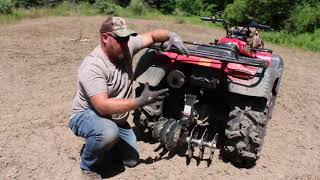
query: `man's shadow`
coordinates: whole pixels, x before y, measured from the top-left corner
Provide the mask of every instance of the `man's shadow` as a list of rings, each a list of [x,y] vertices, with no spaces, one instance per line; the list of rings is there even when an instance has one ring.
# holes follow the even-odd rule
[[[174,151],[168,151],[165,146],[156,141],[149,135],[141,133],[136,127],[132,127],[132,128],[136,135],[138,141],[141,141],[146,143],[153,144],[159,143],[158,148],[157,146],[155,150],[154,148],[154,152],[158,152],[158,155],[154,157],[148,157],[144,159],[139,158],[139,163],[136,165],[143,164],[151,164],[155,163],[164,159],[166,160],[170,160],[171,159],[177,155],[178,156],[186,159],[186,166],[189,166],[192,159],[193,159],[197,162],[196,163],[197,167],[200,163],[205,162],[207,163],[207,167],[211,166],[212,161],[210,158],[206,159],[200,159],[199,157],[195,156],[191,158],[188,157],[187,152],[187,147],[183,146],[184,147],[180,147]],[[123,155],[118,153],[117,155],[112,154],[110,157],[110,155],[106,155],[105,162],[103,162],[104,166],[103,170],[99,172],[102,177],[105,178],[110,178],[115,176],[125,171],[126,168],[122,161],[118,158],[113,158],[116,157],[122,157]],[[131,150],[135,151],[136,150],[128,145],[129,151],[131,151]],[[122,152],[118,149],[114,149],[114,151]]]
[[[125,167],[123,163],[119,161],[109,161],[109,162],[105,164],[105,168],[98,173],[100,174],[102,178],[110,178],[115,176],[125,171]]]
[[[104,158],[103,159],[100,163],[100,165],[93,167],[94,171],[101,175],[102,178],[110,178],[115,176],[125,171],[125,167],[122,161],[117,158],[114,158],[111,152],[110,151],[106,151],[104,154]],[[80,151],[80,156],[82,155],[85,144],[84,143]]]
[[[102,177],[103,178],[110,178],[118,175],[119,174],[124,172],[127,167],[121,162],[121,160],[113,158],[109,159],[108,158],[108,161],[104,160],[103,164],[103,168],[99,171],[99,173]],[[138,162],[137,166],[140,164],[152,164],[156,162],[164,159],[168,160],[174,157],[178,153],[169,151],[162,145],[160,143],[159,145],[154,151],[160,153],[155,157],[149,157],[145,159],[139,159],[139,164]]]
[[[98,171],[100,175],[104,178],[110,178],[115,176],[125,171],[126,167],[135,167],[139,162],[139,154],[137,150],[132,146],[122,139],[120,137],[119,139],[113,147],[109,150],[104,152],[104,157],[98,168]]]
[[[164,159],[169,160],[173,158],[174,156],[179,155],[179,154],[175,152],[169,151],[161,144],[159,144],[159,145],[155,150],[154,148],[154,152],[159,152],[159,154],[155,157],[149,157],[145,159],[140,159],[140,163],[143,164],[152,164],[159,161]]]
[[[103,165],[103,166],[99,172],[99,173],[102,177],[103,178],[110,178],[116,176],[121,173],[123,173],[127,167],[124,164],[121,160],[110,157],[108,160],[104,160]],[[167,159],[168,160],[175,156],[177,154],[169,151],[164,147],[161,144],[153,151],[158,152],[159,150],[159,155],[153,158],[151,157],[149,157],[145,159],[139,159],[139,163],[136,165],[143,164],[150,164],[154,163],[163,159]]]

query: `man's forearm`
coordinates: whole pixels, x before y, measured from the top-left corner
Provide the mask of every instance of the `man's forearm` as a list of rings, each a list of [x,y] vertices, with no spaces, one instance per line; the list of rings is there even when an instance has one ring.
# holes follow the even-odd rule
[[[96,108],[100,115],[105,116],[120,113],[128,112],[128,111],[136,109],[138,106],[135,99],[134,98],[124,99],[112,98],[108,98],[108,99],[104,101],[104,103],[97,107]]]
[[[168,31],[168,30],[161,29],[157,29],[157,30],[152,31],[142,34],[143,40],[143,48],[146,48],[155,43],[161,43],[172,40],[173,41],[181,40],[180,41],[182,42],[177,42],[174,44],[181,43],[179,44],[183,43],[181,39],[176,33]],[[179,48],[181,45],[178,46],[178,47]],[[174,39],[175,38],[177,39]]]
[[[170,32],[171,31],[160,29],[156,30],[155,30],[151,32],[151,36],[154,43],[161,43],[166,41],[169,40]]]

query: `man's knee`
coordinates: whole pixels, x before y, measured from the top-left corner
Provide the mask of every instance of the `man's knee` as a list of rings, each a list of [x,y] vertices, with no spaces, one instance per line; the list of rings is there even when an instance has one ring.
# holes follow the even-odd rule
[[[99,135],[96,138],[100,141],[101,145],[105,148],[110,148],[115,144],[119,137],[119,129],[116,124],[112,122],[113,123],[108,123],[108,125],[99,130],[100,132],[96,133]]]

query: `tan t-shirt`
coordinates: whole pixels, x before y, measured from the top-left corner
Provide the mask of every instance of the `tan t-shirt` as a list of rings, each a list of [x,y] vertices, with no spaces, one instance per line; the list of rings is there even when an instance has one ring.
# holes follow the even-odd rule
[[[93,106],[90,101],[90,97],[102,92],[106,92],[110,98],[127,98],[132,96],[132,79],[133,77],[132,60],[133,55],[142,48],[143,44],[143,39],[141,35],[135,37],[131,37],[128,43],[129,51],[130,55],[120,63],[116,65],[110,62],[108,58],[102,50],[99,44],[84,60],[80,66],[78,70],[78,89],[73,102],[72,109],[72,113],[70,118],[72,118],[76,112],[84,111],[89,108],[95,110]],[[127,113],[115,114],[112,115],[112,119],[122,121],[128,119],[129,112],[125,112]]]

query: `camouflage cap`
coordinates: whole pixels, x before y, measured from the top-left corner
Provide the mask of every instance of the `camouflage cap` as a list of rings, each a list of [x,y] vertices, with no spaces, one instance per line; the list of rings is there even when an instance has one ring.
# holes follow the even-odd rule
[[[136,36],[137,34],[136,32],[132,30],[127,28],[127,25],[124,19],[125,18],[110,16],[112,17],[110,17],[102,23],[100,30],[100,33],[109,32],[113,32],[116,36],[123,37],[132,36]]]

